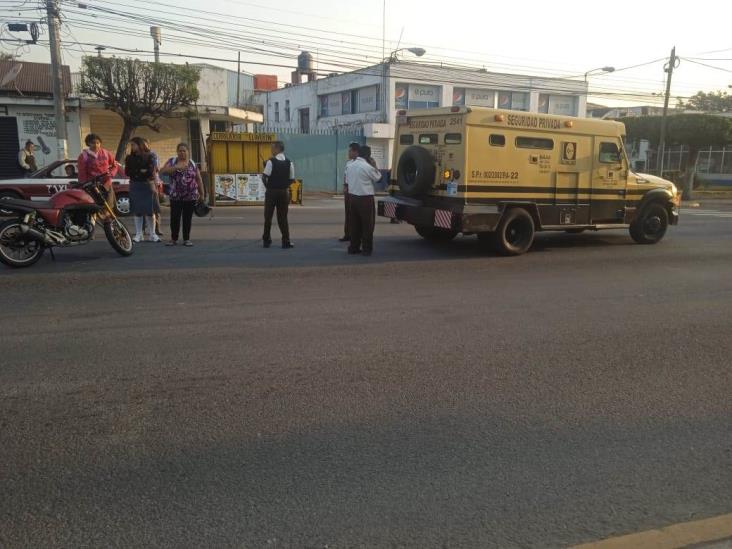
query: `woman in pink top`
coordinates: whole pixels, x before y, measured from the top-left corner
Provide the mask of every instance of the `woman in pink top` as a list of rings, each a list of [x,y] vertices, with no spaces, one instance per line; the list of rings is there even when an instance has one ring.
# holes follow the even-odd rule
[[[85,141],[88,148],[83,151],[79,156],[77,161],[78,175],[79,182],[85,183],[98,176],[104,176],[104,187],[108,191],[107,202],[110,207],[114,209],[116,201],[113,188],[112,177],[118,173],[119,166],[111,152],[102,148],[102,140],[98,135],[93,133],[86,136]]]

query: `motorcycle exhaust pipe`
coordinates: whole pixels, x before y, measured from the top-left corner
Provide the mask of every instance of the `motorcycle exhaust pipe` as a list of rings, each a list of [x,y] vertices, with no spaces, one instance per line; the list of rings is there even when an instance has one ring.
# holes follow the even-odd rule
[[[41,232],[34,228],[26,224],[20,223],[20,230],[23,235],[28,236],[33,239],[46,245],[52,246],[57,244],[53,238],[49,235]]]

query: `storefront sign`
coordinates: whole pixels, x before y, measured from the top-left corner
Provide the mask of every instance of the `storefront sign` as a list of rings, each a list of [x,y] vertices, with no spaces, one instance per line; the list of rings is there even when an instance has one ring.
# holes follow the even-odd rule
[[[371,86],[366,88],[362,88],[358,90],[358,112],[363,113],[372,112],[377,110],[377,100],[378,86]]]

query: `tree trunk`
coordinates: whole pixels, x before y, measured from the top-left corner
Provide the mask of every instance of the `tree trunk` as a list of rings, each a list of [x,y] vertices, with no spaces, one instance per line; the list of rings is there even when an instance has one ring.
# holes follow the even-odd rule
[[[122,132],[115,156],[116,160],[119,162],[123,161],[127,145],[136,127],[129,122],[125,120],[124,123]]]
[[[694,147],[690,147],[689,152],[685,185],[683,195],[684,200],[690,200],[696,173],[696,166],[699,153],[698,149]]]

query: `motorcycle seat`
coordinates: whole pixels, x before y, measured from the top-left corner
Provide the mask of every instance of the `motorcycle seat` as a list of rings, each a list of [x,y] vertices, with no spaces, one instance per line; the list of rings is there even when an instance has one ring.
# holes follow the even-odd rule
[[[5,198],[0,202],[0,206],[4,205],[7,206],[14,206],[22,208],[41,209],[54,209],[54,208],[50,201],[37,201],[27,200],[12,198]]]

